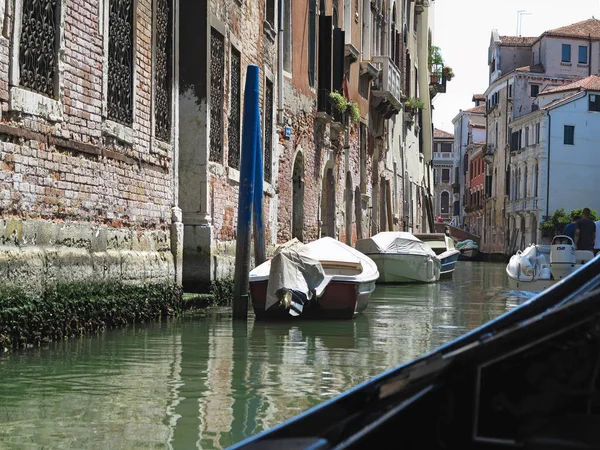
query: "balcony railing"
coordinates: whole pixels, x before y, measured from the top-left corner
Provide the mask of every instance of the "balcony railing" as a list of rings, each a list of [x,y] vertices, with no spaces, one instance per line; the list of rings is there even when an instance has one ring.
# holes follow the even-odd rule
[[[510,208],[510,212],[514,213],[521,212],[530,212],[534,211],[538,209],[538,198],[528,198],[526,199],[520,199],[511,201]]]
[[[430,96],[433,97],[437,94],[446,92],[446,78],[445,78],[442,65],[434,65],[430,74]]]
[[[375,83],[375,87],[372,91],[372,95],[380,100],[376,103],[376,108],[381,111],[383,115],[389,118],[393,115],[398,113],[401,109],[401,79],[400,72],[389,56],[373,56],[373,64],[379,69],[379,80]]]
[[[454,160],[454,153],[452,152],[435,152],[433,158],[435,159],[443,160],[445,161]]]

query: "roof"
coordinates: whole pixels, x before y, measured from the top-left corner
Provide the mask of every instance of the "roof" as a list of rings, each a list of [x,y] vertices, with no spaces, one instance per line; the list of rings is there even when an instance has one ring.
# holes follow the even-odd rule
[[[484,129],[486,128],[485,124],[483,124],[471,123],[470,126],[471,127],[473,128]]]
[[[533,37],[511,36],[499,36],[502,45],[508,45],[527,46],[531,45],[538,37]]]
[[[486,110],[486,105],[484,104],[462,111],[465,112],[479,114],[485,114]]]
[[[543,110],[547,110],[555,108],[555,107],[567,102],[568,101],[579,94],[580,94],[581,91],[577,91],[575,92],[570,94],[563,98],[554,101],[548,104],[541,108]]]
[[[600,91],[600,77],[595,75],[590,75],[590,76],[583,78],[572,83],[557,87],[556,87],[545,92],[543,94],[562,92],[574,90],[579,91],[583,90],[587,90]]]
[[[445,138],[453,138],[454,136],[453,134],[436,128],[434,128],[434,138],[442,139]]]
[[[543,33],[542,36],[566,36],[592,38],[600,38],[600,19],[591,18],[583,21],[550,30]]]
[[[484,95],[482,94],[474,94],[472,100],[473,102],[478,101],[485,101],[486,99]]]
[[[545,67],[540,63],[537,64],[532,66],[524,66],[516,69],[514,70],[518,72],[539,73],[545,73]]]

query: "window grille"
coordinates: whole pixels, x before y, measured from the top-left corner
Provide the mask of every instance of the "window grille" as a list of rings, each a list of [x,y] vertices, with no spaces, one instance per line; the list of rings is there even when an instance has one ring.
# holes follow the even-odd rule
[[[108,118],[126,125],[131,125],[133,118],[133,0],[109,0],[109,39],[108,62],[108,89],[107,96]]]
[[[211,42],[210,89],[210,153],[209,157],[211,161],[221,162],[222,158],[223,134],[223,88],[224,66],[224,38],[217,30],[211,29]]]
[[[156,30],[155,53],[155,104],[154,108],[155,120],[155,133],[156,137],[164,141],[169,142],[171,138],[172,78],[172,5],[171,0],[156,0]]]
[[[60,5],[58,0],[23,0],[22,25],[20,40],[19,60],[20,78],[20,85],[31,90],[54,98],[56,94],[55,90],[57,71],[57,52],[59,43]]]

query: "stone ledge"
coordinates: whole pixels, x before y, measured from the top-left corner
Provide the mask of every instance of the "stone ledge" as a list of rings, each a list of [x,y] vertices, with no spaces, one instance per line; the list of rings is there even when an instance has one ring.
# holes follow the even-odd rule
[[[63,246],[38,246],[20,247],[0,246],[0,287],[17,287],[31,295],[41,295],[48,289],[62,283],[94,281],[95,282],[118,281],[133,284],[174,282],[175,274],[173,257],[170,251],[150,251],[108,250],[104,252],[91,252],[86,249]]]

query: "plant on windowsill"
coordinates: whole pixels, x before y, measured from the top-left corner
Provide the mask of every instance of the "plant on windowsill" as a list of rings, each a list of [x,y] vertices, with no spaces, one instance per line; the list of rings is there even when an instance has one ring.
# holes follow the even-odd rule
[[[347,114],[349,118],[351,123],[356,123],[360,116],[360,111],[356,102],[347,99],[339,93],[335,92],[330,92],[329,96],[333,106],[337,109],[336,110],[343,114]]]
[[[473,212],[474,208],[474,205],[470,204],[469,205],[465,205],[464,209],[465,211],[465,213],[469,213]]]
[[[453,69],[449,66],[444,66],[442,70],[442,74],[444,79],[447,81],[451,81],[455,75],[454,74]]]
[[[406,113],[414,114],[416,113],[418,109],[422,109],[424,106],[424,102],[417,98],[409,98],[405,101],[404,106],[404,108]]]

